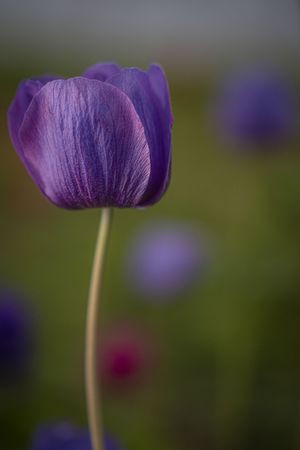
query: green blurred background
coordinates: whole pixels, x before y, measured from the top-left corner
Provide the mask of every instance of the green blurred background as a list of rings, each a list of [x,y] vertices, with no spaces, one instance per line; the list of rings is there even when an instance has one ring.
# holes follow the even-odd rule
[[[124,393],[103,390],[104,421],[106,428],[119,438],[127,450],[231,450],[300,449],[300,176],[299,138],[282,151],[271,154],[240,154],[228,151],[220,140],[212,119],[212,112],[218,86],[225,72],[246,62],[260,61],[273,63],[291,78],[298,96],[299,65],[296,56],[298,30],[290,31],[295,24],[296,2],[286,2],[286,15],[281,2],[242,2],[253,14],[253,23],[265,10],[284,18],[288,32],[280,41],[275,26],[255,39],[243,35],[243,16],[235,22],[236,1],[228,1],[226,21],[225,45],[220,49],[220,1],[210,6],[219,19],[212,22],[211,40],[201,41],[202,12],[208,8],[208,2],[178,4],[170,13],[172,25],[161,24],[159,3],[155,2],[129,20],[130,12],[118,11],[119,2],[102,5],[116,25],[115,36],[107,27],[100,31],[105,19],[98,10],[99,36],[95,35],[86,15],[69,29],[59,14],[90,9],[93,16],[97,1],[84,5],[78,1],[45,6],[41,23],[42,6],[35,12],[35,1],[28,2],[29,11],[23,19],[16,2],[1,2],[3,24],[1,46],[6,51],[1,63],[0,106],[0,277],[3,282],[22,289],[30,298],[36,316],[38,341],[32,378],[24,384],[0,390],[0,449],[7,450],[27,449],[32,433],[38,424],[65,419],[81,426],[86,424],[85,402],[83,384],[83,351],[86,304],[90,272],[100,211],[70,212],[58,209],[44,199],[25,171],[9,141],[5,114],[20,79],[46,72],[75,75],[97,60],[116,60],[125,65],[144,65],[156,59],[165,66],[169,80],[175,120],[173,140],[173,175],[168,193],[159,204],[144,211],[120,210],[115,212],[107,266],[101,325],[103,329],[116,321],[129,320],[151,330],[159,355],[159,362],[151,377],[138,389]],[[194,225],[208,238],[212,252],[208,268],[194,290],[173,303],[158,305],[145,302],[131,292],[124,280],[124,252],[137,229],[156,219],[183,220]],[[186,14],[183,28],[179,15],[189,7],[196,8],[198,14]],[[144,31],[142,25],[149,15],[154,26],[152,37],[149,24]],[[191,15],[195,24],[193,34],[188,26]],[[175,27],[177,18],[181,25],[179,37]],[[236,45],[231,27],[236,23]],[[138,50],[131,43],[138,38],[140,43]],[[128,3],[131,12],[137,7],[133,1]],[[49,30],[56,17],[58,26]],[[165,0],[164,8],[172,5]],[[184,40],[184,28],[189,36]]]

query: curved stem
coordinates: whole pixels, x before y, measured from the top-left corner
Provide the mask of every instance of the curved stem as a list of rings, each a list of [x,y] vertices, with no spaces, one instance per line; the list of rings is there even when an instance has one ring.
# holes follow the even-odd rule
[[[102,213],[96,246],[90,284],[86,324],[85,361],[85,372],[86,394],[88,420],[93,450],[104,450],[102,423],[102,417],[100,403],[97,374],[97,334],[98,312],[99,302],[103,284],[104,263],[112,214],[111,208],[103,208]]]

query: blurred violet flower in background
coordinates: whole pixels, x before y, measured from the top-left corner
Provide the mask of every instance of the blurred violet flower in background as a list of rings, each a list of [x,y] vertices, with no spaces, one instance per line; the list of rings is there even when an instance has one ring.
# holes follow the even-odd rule
[[[296,108],[294,95],[290,83],[279,74],[274,71],[266,70],[253,69],[248,71],[242,71],[225,80],[219,101],[217,107],[217,113],[219,124],[225,135],[237,141],[239,144],[259,146],[265,146],[279,143],[293,134],[296,122]]]
[[[99,362],[99,370],[104,381],[108,387],[123,389],[135,387],[143,381],[149,375],[155,364],[155,353],[153,341],[147,332],[136,325],[128,323],[116,323],[107,330],[102,339],[99,353],[100,357]]]
[[[13,290],[5,289],[1,289],[0,292],[0,380],[10,382],[15,380],[17,381],[28,374],[33,350],[33,335],[34,335],[32,314],[25,299],[20,293]]]
[[[32,178],[47,198],[57,206],[69,209],[76,209],[98,207],[127,207],[148,206],[158,201],[167,189],[170,176],[171,154],[171,131],[173,120],[166,77],[161,67],[152,64],[147,72],[135,68],[122,68],[112,63],[100,63],[88,68],[82,76],[66,79],[48,76],[22,81],[8,111],[8,121],[11,139],[17,152]]]
[[[207,261],[207,250],[203,242],[194,228],[182,223],[170,222],[163,222],[146,226],[145,228],[140,231],[131,243],[125,259],[125,269],[127,278],[130,284],[135,291],[144,298],[150,298],[155,301],[167,301],[181,294],[193,285],[201,276]]]
[[[30,450],[92,450],[92,448],[88,431],[75,428],[72,424],[62,422],[60,423],[50,425],[46,425],[39,427],[35,434],[31,445]],[[106,434],[104,440],[104,450],[124,450],[116,440],[110,436]]]

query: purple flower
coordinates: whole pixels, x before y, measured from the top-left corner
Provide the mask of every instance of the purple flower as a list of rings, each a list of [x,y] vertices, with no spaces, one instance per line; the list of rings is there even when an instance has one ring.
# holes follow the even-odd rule
[[[29,367],[30,356],[32,352],[33,336],[33,321],[30,312],[26,306],[25,302],[21,295],[9,290],[1,290],[0,293],[0,379],[10,381],[26,374]]]
[[[91,444],[88,431],[78,429],[68,423],[59,423],[57,424],[42,426],[38,429],[34,436],[30,450],[92,450]],[[105,450],[124,450],[115,439],[108,435],[104,437]]]
[[[17,152],[32,178],[47,198],[59,207],[74,209],[111,206],[120,207],[134,207],[151,205],[160,199],[166,190],[169,182],[171,161],[171,130],[173,121],[167,82],[164,72],[158,65],[152,65],[147,72],[134,68],[121,68],[115,64],[103,63],[89,67],[81,77],[65,79],[50,76],[28,80],[21,83],[8,112],[8,120],[11,139]]]
[[[258,145],[274,143],[289,136],[293,130],[296,116],[292,90],[288,82],[272,71],[253,70],[251,71],[239,73],[228,80],[225,83],[218,107],[218,114],[221,126],[226,134],[232,137],[241,143]]]
[[[136,291],[144,297],[148,297],[159,300],[167,300],[181,293],[192,284],[200,276],[206,260],[206,252],[195,230],[188,226],[176,223],[163,223],[145,227],[131,245],[125,261],[127,277]]]

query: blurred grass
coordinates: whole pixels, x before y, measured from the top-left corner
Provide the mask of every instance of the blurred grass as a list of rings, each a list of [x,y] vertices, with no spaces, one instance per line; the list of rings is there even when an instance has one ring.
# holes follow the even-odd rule
[[[116,434],[129,450],[181,450],[189,448],[211,450],[300,449],[300,359],[298,353],[300,341],[300,214],[299,141],[294,147],[272,155],[239,155],[223,148],[210,119],[214,87],[210,80],[200,80],[198,85],[183,85],[174,81],[171,87],[175,119],[173,173],[169,191],[160,203],[144,211],[116,211],[106,273],[105,293],[101,320],[103,328],[115,320],[128,319],[139,322],[152,330],[158,344],[160,364],[150,383],[133,394],[121,395],[104,392],[104,416],[107,429]],[[8,450],[25,449],[32,432],[38,423],[64,418],[85,425],[85,410],[82,366],[86,302],[93,251],[100,211],[70,212],[57,209],[43,198],[21,165],[8,140],[5,115],[8,104],[14,93],[14,77],[1,88],[0,229],[1,243],[0,278],[22,288],[32,297],[39,321],[37,365],[34,378],[25,388],[3,392],[0,404],[0,443]],[[174,304],[157,306],[145,303],[131,293],[123,278],[123,258],[127,242],[138,227],[157,218],[183,219],[197,225],[209,240],[212,252],[210,267],[196,289]]]

